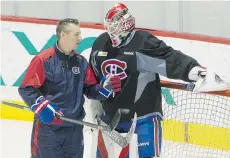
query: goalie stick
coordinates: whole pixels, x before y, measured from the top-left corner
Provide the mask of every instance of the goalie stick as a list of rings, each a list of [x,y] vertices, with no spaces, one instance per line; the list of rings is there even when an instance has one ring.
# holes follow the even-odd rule
[[[125,137],[120,135],[120,133],[114,130],[110,132],[108,131],[102,131],[103,133],[113,140],[117,144],[123,148],[127,146],[130,142],[135,131],[136,127],[137,118],[137,114],[135,112],[133,120],[131,127],[129,131],[126,135]],[[97,121],[99,125],[106,125],[106,123],[102,121],[99,117],[100,116],[96,116]]]
[[[129,110],[127,109],[118,109],[111,123],[112,124],[114,125],[109,126],[105,123],[98,118],[96,117],[98,121],[100,120],[100,124],[99,125],[87,122],[76,120],[64,117],[59,115],[59,114],[55,116],[62,120],[70,122],[77,124],[88,126],[92,128],[95,128],[100,130],[104,133],[116,143],[120,146],[123,147],[124,147],[129,144],[136,127],[137,116],[136,113],[135,113],[132,125],[129,131],[125,137],[124,138],[121,134],[114,130],[111,130],[110,127],[112,127],[112,129],[115,129],[115,125],[116,127],[120,119],[120,115],[129,113]],[[4,101],[2,101],[3,104],[14,107],[29,111],[32,111],[28,107],[17,104]],[[117,120],[115,117],[118,117]]]
[[[111,130],[114,130],[117,126],[120,120],[121,116],[121,114],[128,114],[129,113],[129,109],[118,109],[115,114],[115,115],[112,120],[110,124],[109,125]]]

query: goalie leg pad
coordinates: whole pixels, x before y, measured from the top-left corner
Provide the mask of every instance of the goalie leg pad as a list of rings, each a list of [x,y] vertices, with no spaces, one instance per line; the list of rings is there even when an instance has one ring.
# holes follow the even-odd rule
[[[103,137],[99,135],[98,139],[97,157],[99,158],[103,158],[103,157],[107,158],[107,156],[110,158],[112,154],[113,155],[117,154],[118,153],[114,151],[119,151],[118,157],[122,155],[122,158],[131,158],[131,154],[132,155],[134,155],[137,153],[131,153],[134,152],[130,150],[129,146],[132,146],[132,150],[134,147],[131,145],[134,144],[139,147],[138,148],[138,154],[139,158],[148,157],[159,157],[161,152],[162,136],[162,132],[161,121],[162,121],[161,117],[157,115],[152,115],[154,116],[150,116],[137,120],[136,128],[135,132],[137,135],[137,143],[134,142],[130,144],[125,148],[117,150],[113,148],[111,143],[107,142],[106,137]],[[119,123],[117,127],[117,131],[119,131],[119,133],[125,133],[130,129],[131,123],[132,122],[122,122],[124,123]],[[101,138],[104,141],[100,141]],[[134,158],[134,156],[132,156],[132,158]]]
[[[130,143],[126,147],[122,148],[120,146],[109,139],[108,138],[105,134],[104,136],[99,130],[98,137],[97,155],[97,158],[139,158],[138,154],[137,139],[137,135],[135,134],[133,135],[131,140]],[[127,133],[123,133],[120,135],[123,135],[124,137],[128,134]]]

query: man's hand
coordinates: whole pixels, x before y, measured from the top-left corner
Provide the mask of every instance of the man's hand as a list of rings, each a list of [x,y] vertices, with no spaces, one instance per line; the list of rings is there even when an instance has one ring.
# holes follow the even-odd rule
[[[46,124],[62,124],[63,122],[59,119],[54,116],[57,114],[63,117],[63,114],[59,108],[59,107],[51,103],[50,102],[50,101],[46,99],[42,96],[38,97],[35,104],[31,106],[31,110],[36,114],[37,114],[42,122]]]
[[[112,74],[108,74],[104,76],[103,77],[100,83],[99,90],[100,94],[101,94],[107,98],[113,93],[113,98],[115,95],[115,94],[121,91],[121,81],[119,77],[115,76],[112,75]]]

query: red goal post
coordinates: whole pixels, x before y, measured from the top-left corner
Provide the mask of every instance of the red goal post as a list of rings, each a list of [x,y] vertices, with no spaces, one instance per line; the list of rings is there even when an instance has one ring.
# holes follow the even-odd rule
[[[161,83],[162,87],[166,87],[174,89],[186,90],[184,87],[184,85],[185,84],[176,82],[161,80]],[[216,95],[225,96],[230,97],[230,89],[222,91],[220,91],[202,92],[204,93]]]

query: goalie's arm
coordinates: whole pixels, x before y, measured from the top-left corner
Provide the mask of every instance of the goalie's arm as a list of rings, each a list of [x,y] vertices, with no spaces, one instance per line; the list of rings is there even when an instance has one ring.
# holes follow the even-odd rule
[[[189,75],[190,71],[195,67],[200,67],[200,64],[193,58],[185,54],[178,50],[173,49],[172,47],[168,46],[161,40],[160,40],[150,34],[146,37],[148,38],[145,40],[144,48],[139,51],[142,53],[137,53],[138,68],[143,71],[154,72],[155,72],[166,77],[173,79],[180,79],[189,82],[194,81],[195,78],[190,78]]]

